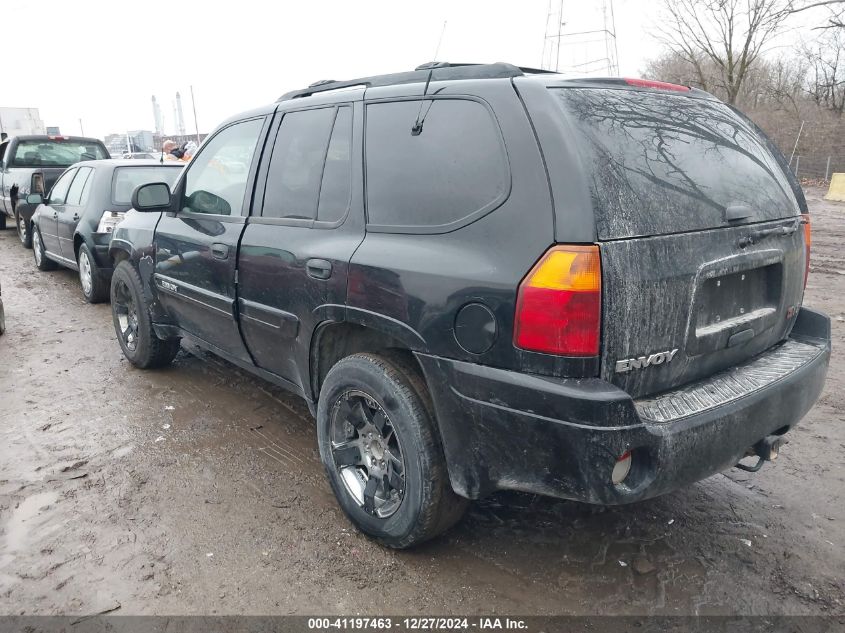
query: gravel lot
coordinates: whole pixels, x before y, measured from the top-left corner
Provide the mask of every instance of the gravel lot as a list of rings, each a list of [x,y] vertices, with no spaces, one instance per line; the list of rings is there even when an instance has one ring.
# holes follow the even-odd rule
[[[12,230],[0,232],[0,273],[9,329],[0,340],[0,614],[86,614],[112,609],[124,614],[601,614],[845,614],[845,361],[845,204],[824,203],[821,189],[807,191],[813,214],[813,267],[805,303],[826,311],[834,320],[834,353],[826,389],[818,405],[792,434],[779,460],[753,475],[735,469],[675,493],[633,506],[607,509],[519,494],[501,494],[472,505],[462,524],[437,541],[410,552],[386,551],[355,532],[336,505],[319,463],[312,421],[304,404],[291,395],[196,349],[184,349],[170,370],[142,372],[126,363],[114,338],[109,305],[86,305],[73,272],[39,273]]]

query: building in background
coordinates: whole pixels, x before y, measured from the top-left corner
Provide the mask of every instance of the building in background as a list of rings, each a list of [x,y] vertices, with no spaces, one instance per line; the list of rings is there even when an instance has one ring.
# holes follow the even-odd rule
[[[38,134],[45,134],[46,130],[37,108],[0,107],[0,132],[6,133],[9,137],[21,135]]]
[[[135,130],[122,133],[109,134],[105,136],[104,142],[112,157],[119,157],[128,152],[147,152],[157,149],[156,144],[157,135],[148,130]]]
[[[154,120],[154,128],[156,134],[163,134],[163,123],[161,109],[154,94],[152,97],[152,104]]]

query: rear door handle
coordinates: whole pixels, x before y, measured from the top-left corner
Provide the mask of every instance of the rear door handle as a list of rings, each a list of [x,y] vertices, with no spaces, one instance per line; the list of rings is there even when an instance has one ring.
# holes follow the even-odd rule
[[[211,252],[213,257],[215,258],[224,260],[228,258],[229,249],[228,245],[220,243],[213,243],[211,246]]]
[[[325,280],[325,279],[329,279],[332,273],[332,266],[329,261],[321,259],[309,259],[306,263],[306,270],[308,275],[313,278]]]

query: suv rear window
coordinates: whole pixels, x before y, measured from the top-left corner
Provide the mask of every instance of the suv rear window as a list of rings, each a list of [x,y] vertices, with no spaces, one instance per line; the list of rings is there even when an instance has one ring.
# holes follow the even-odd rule
[[[142,184],[157,182],[163,182],[172,187],[181,172],[183,165],[177,166],[165,166],[135,166],[117,167],[114,172],[112,183],[112,203],[118,205],[131,205],[131,196],[135,188]]]
[[[489,110],[480,102],[464,99],[431,99],[369,104],[367,108],[366,165],[367,214],[370,228],[399,232],[439,232],[451,230],[493,209],[503,202],[509,190],[509,171],[501,133]],[[411,131],[418,117],[424,118],[422,133],[414,136]]]
[[[96,142],[57,140],[28,140],[19,142],[11,164],[16,167],[67,167],[77,162],[88,160],[99,160],[109,158],[109,154],[103,145]]]
[[[796,201],[785,174],[763,138],[725,104],[714,100],[662,93],[618,89],[551,88],[575,130],[574,140],[584,162],[600,239],[613,239],[717,228],[726,225],[725,208],[739,204],[752,210],[747,222],[777,219],[798,214]]]

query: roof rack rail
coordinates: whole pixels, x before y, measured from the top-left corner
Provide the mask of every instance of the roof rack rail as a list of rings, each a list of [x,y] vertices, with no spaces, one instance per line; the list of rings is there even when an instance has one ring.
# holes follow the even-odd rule
[[[429,62],[416,67],[413,71],[373,76],[343,81],[321,80],[310,85],[306,88],[285,93],[277,101],[282,101],[310,96],[317,93],[354,87],[370,87],[396,85],[411,83],[425,82],[431,72],[431,81],[471,79],[507,78],[539,73],[555,73],[551,71],[516,66],[500,62],[489,64],[434,62]]]

